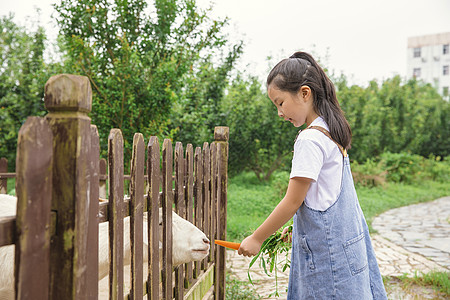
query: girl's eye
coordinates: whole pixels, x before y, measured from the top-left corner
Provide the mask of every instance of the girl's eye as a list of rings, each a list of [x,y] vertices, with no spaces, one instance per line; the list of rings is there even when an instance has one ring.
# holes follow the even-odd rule
[[[280,108],[283,104],[283,102],[280,102],[279,106],[280,104]]]

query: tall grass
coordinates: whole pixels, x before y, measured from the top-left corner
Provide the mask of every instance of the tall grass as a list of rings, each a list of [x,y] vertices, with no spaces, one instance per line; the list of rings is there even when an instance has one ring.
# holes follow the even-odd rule
[[[417,272],[411,277],[406,275],[400,276],[400,279],[403,283],[405,289],[407,289],[408,285],[416,284],[420,286],[432,286],[438,291],[446,295],[446,296],[450,296],[450,272],[431,271],[430,273]]]

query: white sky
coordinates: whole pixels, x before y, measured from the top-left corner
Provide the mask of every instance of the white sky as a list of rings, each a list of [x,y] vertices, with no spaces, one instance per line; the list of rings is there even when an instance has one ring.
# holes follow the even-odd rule
[[[312,52],[324,59],[328,54],[328,59],[324,61],[329,69],[338,73],[342,72],[354,83],[364,85],[371,79],[383,80],[396,74],[406,76],[406,59],[407,37],[435,33],[450,32],[450,0],[298,0],[214,0],[213,16],[230,17],[230,39],[243,39],[245,43],[244,53],[239,66],[251,74],[258,75],[264,80],[269,67],[266,57],[274,56],[274,63],[298,50]],[[36,16],[33,6],[41,9],[40,20],[50,37],[56,36],[56,28],[50,17],[53,11],[51,4],[57,0],[1,0],[0,15],[5,15],[13,11],[16,16],[15,21],[24,24],[26,16]],[[201,6],[206,6],[211,0],[197,0]]]

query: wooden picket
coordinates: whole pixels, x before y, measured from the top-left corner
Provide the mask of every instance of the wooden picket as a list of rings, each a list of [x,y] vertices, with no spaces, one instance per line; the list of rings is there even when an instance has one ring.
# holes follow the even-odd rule
[[[110,294],[110,300],[123,300],[123,243],[123,221],[124,215],[123,211],[124,205],[124,190],[123,186],[124,182],[123,175],[123,140],[121,131],[117,129],[112,129],[108,138],[109,166],[109,201],[108,212],[109,230],[110,270],[109,274]]]
[[[51,214],[50,209],[51,205],[53,154],[52,148],[53,136],[49,126],[43,118],[35,117],[29,117],[21,128],[18,136],[17,153],[16,177],[17,187],[17,205],[16,228],[15,257],[15,280],[16,299],[48,299],[48,288],[50,280],[50,273],[49,266],[50,256]],[[36,270],[40,272],[36,277]],[[40,143],[34,143],[37,139]]]
[[[99,209],[99,195],[100,191],[99,182],[99,155],[100,151],[99,136],[97,128],[95,125],[91,125],[90,129],[91,137],[91,146],[89,155],[90,169],[90,191],[89,214],[88,222],[87,245],[87,274],[86,278],[87,294],[88,299],[97,299],[99,294],[98,285],[98,272],[99,274],[98,266],[99,256],[98,252],[99,244],[99,231],[98,226],[99,222],[97,216]]]
[[[185,172],[184,166],[183,147],[181,142],[177,142],[175,146],[174,167],[175,165],[175,189],[174,194],[175,210],[180,217],[185,218],[186,216],[186,209],[184,193],[184,170]],[[184,293],[184,265],[181,265],[175,268],[175,299],[179,300],[183,299]]]
[[[160,152],[159,141],[157,137],[151,136],[149,141],[148,148],[147,169],[149,181],[148,204],[147,208],[148,214],[148,251],[149,255],[148,264],[148,276],[147,289],[150,299],[159,299],[160,290],[159,289],[159,189],[160,167]]]
[[[137,133],[134,136],[133,145],[133,149],[131,169],[131,180],[130,221],[131,257],[131,287],[130,298],[134,300],[142,299],[143,291],[143,223],[144,201],[144,194],[145,190],[144,183],[145,149],[143,134]]]
[[[185,191],[186,214],[186,218],[189,222],[194,223],[193,218],[193,203],[194,187],[193,183],[194,179],[193,173],[194,175],[193,160],[194,162],[193,148],[192,144],[188,144],[186,150],[186,163],[185,168],[186,172],[185,179],[186,193]],[[193,263],[189,262],[186,267],[186,273],[185,286],[190,286],[193,282]]]

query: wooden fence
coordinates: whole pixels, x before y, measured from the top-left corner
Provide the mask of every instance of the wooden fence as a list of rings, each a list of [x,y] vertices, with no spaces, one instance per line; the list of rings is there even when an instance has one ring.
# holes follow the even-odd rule
[[[0,193],[6,193],[7,178],[16,177],[17,213],[16,218],[0,218],[0,246],[15,244],[15,286],[17,299],[98,299],[98,223],[109,221],[109,299],[141,299],[146,293],[149,299],[225,299],[225,249],[214,246],[213,239],[226,239],[228,127],[215,127],[215,142],[195,148],[189,143],[184,151],[182,143],[176,142],[174,151],[171,141],[167,139],[162,142],[162,164],[159,139],[151,136],[146,149],[142,134],[136,133],[134,137],[130,176],[124,176],[122,132],[112,128],[108,140],[108,175],[103,174],[106,168],[99,161],[99,139],[96,126],[92,125],[87,114],[91,109],[91,87],[87,77],[63,74],[51,77],[45,87],[45,106],[49,112],[45,118],[29,117],[19,132],[17,151],[16,173],[6,173],[6,160],[0,160]],[[173,208],[180,215],[200,228],[211,241],[210,253],[203,261],[191,263],[172,268],[172,212]],[[130,215],[131,265],[131,289],[124,292],[123,246],[124,232],[123,219]],[[148,274],[143,274],[143,212],[147,212],[148,226]],[[162,259],[159,258],[159,207],[163,210],[162,243]],[[124,178],[130,179],[130,199],[124,201]],[[106,197],[104,189],[108,185],[108,202],[99,204],[99,194]]]

